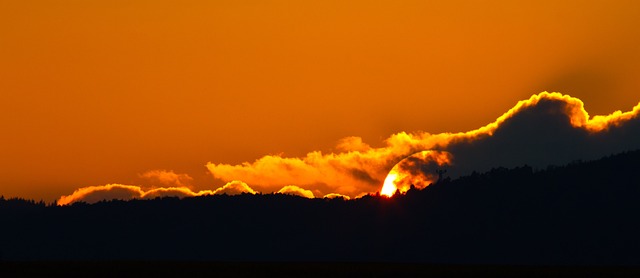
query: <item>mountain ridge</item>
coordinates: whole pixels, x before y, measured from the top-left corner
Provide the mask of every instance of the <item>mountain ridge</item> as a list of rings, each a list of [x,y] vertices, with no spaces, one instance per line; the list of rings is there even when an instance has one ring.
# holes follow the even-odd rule
[[[640,177],[636,174],[640,164],[640,151],[629,151],[591,161],[576,161],[564,166],[551,166],[537,171],[527,165],[510,169],[496,168],[486,173],[476,173],[453,180],[446,178],[421,190],[413,190],[391,197],[369,195],[356,200],[328,199],[312,199],[280,194],[225,196],[221,195],[186,198],[161,198],[149,200],[107,201],[92,204],[78,203],[68,206],[56,206],[16,199],[0,199],[0,216],[5,228],[0,231],[2,242],[0,256],[4,260],[164,260],[245,261],[359,261],[486,264],[579,265],[640,265],[640,245],[635,239],[640,230],[640,223],[634,220],[640,208]]]

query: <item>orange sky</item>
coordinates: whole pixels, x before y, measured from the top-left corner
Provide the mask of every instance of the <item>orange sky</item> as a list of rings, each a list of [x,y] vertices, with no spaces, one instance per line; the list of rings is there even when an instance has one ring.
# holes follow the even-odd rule
[[[142,184],[141,174],[161,168],[191,175],[196,190],[212,189],[226,184],[207,175],[206,162],[235,164],[256,159],[268,153],[301,156],[312,150],[332,151],[340,138],[357,135],[373,146],[381,146],[390,135],[401,131],[455,132],[475,129],[493,121],[517,102],[543,90],[564,92],[583,100],[590,114],[607,114],[615,110],[629,111],[640,100],[638,76],[640,69],[640,1],[493,1],[487,4],[474,1],[184,1],[80,1],[0,1],[0,195],[52,200],[79,187],[117,183]]]

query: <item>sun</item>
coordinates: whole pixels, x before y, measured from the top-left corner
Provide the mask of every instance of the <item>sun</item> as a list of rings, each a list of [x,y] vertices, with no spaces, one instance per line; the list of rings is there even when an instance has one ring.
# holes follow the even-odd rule
[[[415,153],[403,159],[395,165],[388,173],[379,194],[389,197],[393,196],[397,192],[405,193],[411,188],[422,189],[437,181],[437,176],[432,172],[437,172],[436,170],[452,164],[451,162],[453,157],[449,152],[428,150]],[[420,169],[417,171],[411,171],[411,169]]]
[[[389,173],[385,179],[383,186],[381,190],[381,195],[384,195],[390,197],[396,192],[397,188],[395,184],[395,180],[397,179],[398,175],[398,173],[392,170]]]

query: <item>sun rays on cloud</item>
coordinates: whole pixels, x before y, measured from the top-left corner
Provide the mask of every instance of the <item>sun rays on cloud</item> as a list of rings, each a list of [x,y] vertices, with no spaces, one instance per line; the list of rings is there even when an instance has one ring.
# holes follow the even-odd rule
[[[363,142],[362,138],[353,136],[340,140],[336,147],[337,152],[325,153],[315,150],[302,157],[286,157],[279,155],[266,155],[254,161],[234,165],[208,162],[205,166],[214,178],[227,184],[217,189],[197,191],[190,189],[191,176],[170,171],[150,171],[139,176],[157,182],[162,187],[146,188],[139,186],[115,184],[85,187],[59,199],[58,204],[68,204],[78,201],[93,202],[97,200],[112,199],[152,198],[162,196],[174,196],[181,197],[219,194],[262,193],[278,192],[312,198],[317,196],[354,198],[369,193],[380,191],[390,171],[396,175],[392,185],[404,192],[412,185],[422,188],[437,180],[436,170],[442,168],[449,170],[448,174],[454,177],[499,166],[518,166],[524,164],[541,167],[551,164],[568,162],[578,159],[590,159],[616,152],[640,148],[640,122],[638,118],[640,104],[628,112],[617,111],[609,115],[590,117],[581,100],[567,95],[543,92],[521,101],[491,124],[466,132],[432,134],[425,132],[400,132],[387,138],[382,147],[375,148]]]

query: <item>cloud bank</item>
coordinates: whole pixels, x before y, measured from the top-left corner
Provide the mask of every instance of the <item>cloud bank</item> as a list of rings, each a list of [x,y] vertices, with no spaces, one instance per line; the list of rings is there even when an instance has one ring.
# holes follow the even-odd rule
[[[57,202],[58,205],[68,205],[77,202],[95,203],[106,200],[114,200],[151,199],[159,197],[189,197],[220,194],[235,195],[246,193],[254,194],[258,193],[245,183],[240,181],[232,181],[217,189],[213,190],[204,190],[195,192],[186,187],[162,187],[145,190],[141,187],[136,185],[110,184],[106,185],[85,187],[76,190],[70,195],[60,197]]]
[[[311,198],[315,196],[346,196],[352,198],[380,191],[388,174],[393,174],[392,185],[405,192],[411,185],[422,188],[437,180],[437,170],[447,169],[447,176],[454,177],[499,166],[512,167],[526,164],[536,167],[545,167],[551,164],[562,164],[581,159],[593,159],[613,153],[640,148],[640,103],[628,112],[616,111],[608,115],[590,117],[581,100],[567,95],[543,92],[521,101],[493,122],[477,129],[466,132],[432,134],[425,132],[402,132],[392,135],[384,141],[384,147],[374,148],[367,144],[359,137],[347,137],[337,143],[336,152],[328,153],[313,151],[302,157],[286,157],[279,155],[266,155],[254,161],[235,165],[209,162],[205,165],[215,179],[228,183],[220,189],[194,192],[185,187],[190,183],[190,177],[168,171],[150,171],[140,176],[171,186],[144,191],[139,186],[109,185],[79,189],[71,195],[62,197],[58,203],[67,204],[77,200],[90,201],[113,198],[144,198],[148,196],[196,196],[204,194],[236,194],[240,192],[256,193],[255,189],[264,193],[276,192],[294,194]]]
[[[316,198],[315,197],[312,191],[301,188],[294,185],[288,185],[277,191],[277,193],[299,196],[312,199],[312,198]]]
[[[434,168],[448,166],[448,175],[457,176],[498,166],[516,166],[526,164],[542,167],[551,164],[565,163],[578,159],[590,159],[616,152],[640,148],[640,130],[638,118],[640,104],[628,112],[617,111],[609,115],[590,117],[580,99],[558,93],[543,92],[520,102],[492,123],[469,132],[432,134],[425,132],[406,133],[401,131],[385,140],[385,147],[372,148],[358,137],[349,137],[340,141],[337,147],[338,152],[324,154],[319,151],[310,152],[304,157],[284,157],[277,155],[267,155],[251,163],[247,162],[238,165],[207,163],[207,167],[215,178],[225,181],[237,179],[244,181],[265,192],[273,192],[285,184],[292,184],[304,188],[314,189],[324,194],[336,193],[353,197],[380,190],[384,180],[391,169],[406,158],[405,165],[398,165],[396,170],[403,173],[397,183],[404,190],[413,182],[422,187],[434,180]],[[429,150],[437,150],[424,157],[414,155]]]

